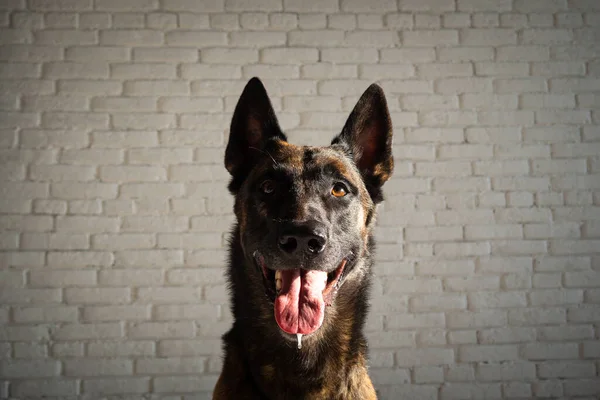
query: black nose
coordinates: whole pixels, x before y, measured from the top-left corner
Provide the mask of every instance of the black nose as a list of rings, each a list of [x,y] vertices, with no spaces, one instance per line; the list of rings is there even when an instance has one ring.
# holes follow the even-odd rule
[[[297,253],[304,253],[310,255],[315,255],[321,253],[324,249],[327,242],[325,225],[315,221],[299,222],[287,222],[281,225],[280,232],[278,239],[278,247],[284,252],[291,255]]]

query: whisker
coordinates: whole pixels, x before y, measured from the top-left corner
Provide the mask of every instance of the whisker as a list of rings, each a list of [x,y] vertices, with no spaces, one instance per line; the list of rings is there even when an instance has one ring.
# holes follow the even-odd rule
[[[275,165],[275,166],[279,167],[279,165],[275,160],[270,153],[265,150],[260,149],[252,146],[249,146],[250,149],[253,149],[265,154],[269,156]]]

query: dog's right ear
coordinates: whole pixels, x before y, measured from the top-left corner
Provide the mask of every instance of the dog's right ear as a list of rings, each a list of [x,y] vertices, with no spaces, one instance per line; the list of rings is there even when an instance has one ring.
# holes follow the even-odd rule
[[[280,128],[267,93],[262,83],[258,78],[253,77],[246,85],[235,108],[230,129],[229,139],[225,154],[225,166],[233,178],[228,188],[233,192],[237,191],[243,181],[258,159],[264,155],[263,150],[267,142],[272,139],[287,140]]]

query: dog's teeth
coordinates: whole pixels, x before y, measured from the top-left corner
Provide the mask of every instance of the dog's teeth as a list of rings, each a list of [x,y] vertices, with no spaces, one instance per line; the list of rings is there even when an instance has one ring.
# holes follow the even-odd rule
[[[302,338],[303,335],[299,333],[297,333],[297,344],[298,342],[297,348],[300,349],[302,348],[302,342],[301,344]]]
[[[279,270],[275,272],[275,281],[276,291],[279,292],[281,288],[282,284],[281,273]]]

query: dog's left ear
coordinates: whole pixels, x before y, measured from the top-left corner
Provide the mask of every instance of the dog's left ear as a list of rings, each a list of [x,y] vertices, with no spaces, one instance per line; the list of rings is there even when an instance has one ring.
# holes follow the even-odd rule
[[[287,140],[280,128],[268,95],[261,81],[255,77],[247,83],[237,103],[231,123],[229,139],[225,154],[225,166],[233,178],[229,187],[232,192],[236,191],[259,158],[264,156],[264,148],[267,142],[272,139]]]
[[[381,187],[391,176],[393,169],[392,140],[392,125],[384,93],[380,86],[372,84],[363,94],[354,108],[344,126],[340,135],[333,139],[332,145],[339,144],[345,147],[346,151],[350,153],[362,176],[373,201],[377,203],[382,200]]]

